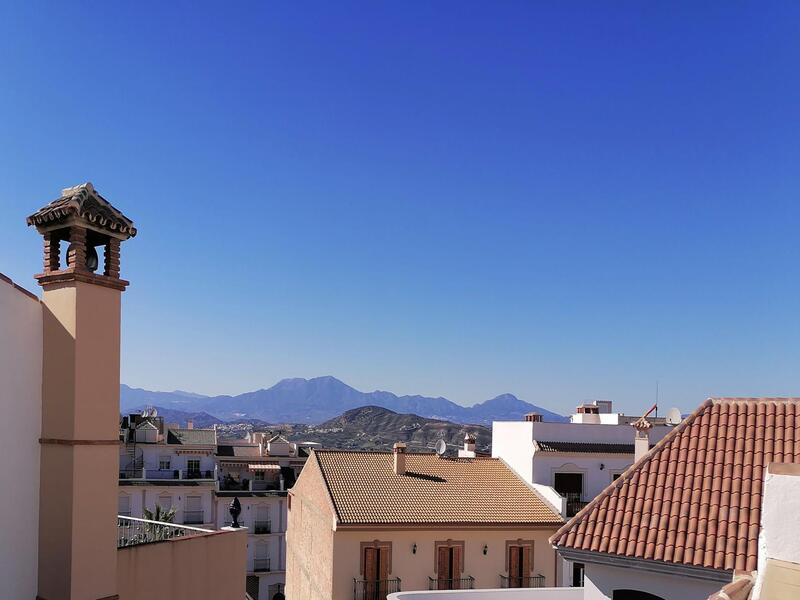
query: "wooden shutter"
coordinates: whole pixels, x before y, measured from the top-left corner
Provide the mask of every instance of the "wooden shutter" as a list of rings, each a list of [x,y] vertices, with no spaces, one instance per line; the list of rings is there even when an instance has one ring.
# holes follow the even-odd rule
[[[378,556],[377,555],[378,550],[374,547],[364,547],[364,579],[367,581],[373,581],[377,579]]]
[[[437,565],[437,575],[440,582],[451,578],[450,575],[450,548],[447,546],[439,546],[438,550]],[[441,587],[438,589],[445,589],[447,588]]]
[[[461,546],[453,546],[450,548],[451,554],[451,569],[452,589],[460,589],[460,583],[462,559]]]
[[[519,574],[520,576],[520,552],[521,548],[518,546],[509,546],[508,550],[509,552],[509,587],[520,587]]]
[[[388,580],[389,564],[389,548],[386,546],[380,546],[377,550],[378,560],[377,579],[382,580]]]
[[[521,573],[522,577],[527,578],[531,576],[532,551],[532,547],[530,545],[526,545],[521,547],[522,553],[522,558]],[[527,584],[527,581],[524,582]]]

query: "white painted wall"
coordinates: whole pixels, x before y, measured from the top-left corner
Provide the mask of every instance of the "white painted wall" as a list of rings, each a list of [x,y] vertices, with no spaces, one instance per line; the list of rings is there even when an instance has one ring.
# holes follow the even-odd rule
[[[598,564],[588,563],[585,565],[584,582],[584,595],[583,600],[612,600],[614,590],[621,589],[631,589],[650,593],[665,600],[706,600],[708,596],[722,588],[723,582],[705,580],[679,575],[668,575],[655,573],[632,568],[623,568]]]
[[[400,592],[388,595],[387,600],[583,600],[584,588],[556,588],[501,589],[432,591],[420,591]]]
[[[533,455],[534,451],[533,438],[533,422],[520,421],[516,422],[504,421],[494,421],[492,425],[492,456],[503,460],[521,477],[528,483],[533,483],[532,475],[533,469]]]
[[[40,453],[38,440],[41,432],[42,346],[42,308],[40,302],[26,295],[4,280],[0,280],[0,407],[2,414],[0,421],[0,452],[3,457],[3,482],[0,486],[0,581],[2,585],[1,596],[7,600],[29,600],[37,596],[38,534],[38,514]]]

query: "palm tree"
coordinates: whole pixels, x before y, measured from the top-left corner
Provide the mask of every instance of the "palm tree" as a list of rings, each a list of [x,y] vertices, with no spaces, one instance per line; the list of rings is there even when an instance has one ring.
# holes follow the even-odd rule
[[[146,508],[143,509],[144,516],[146,520],[169,523],[173,522],[176,512],[176,508],[164,509],[157,503],[153,512]]]
[[[160,505],[156,504],[154,512],[144,507],[143,511],[145,519],[150,522],[145,524],[145,534],[147,541],[160,541],[168,539],[181,534],[181,530],[176,528],[160,526],[155,522],[172,523],[176,513],[176,508],[163,509]]]

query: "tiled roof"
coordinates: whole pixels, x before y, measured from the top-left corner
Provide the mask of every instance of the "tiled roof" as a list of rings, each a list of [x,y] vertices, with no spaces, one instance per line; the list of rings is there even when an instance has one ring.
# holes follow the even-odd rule
[[[128,237],[136,236],[137,231],[132,221],[123,214],[97,192],[91,183],[89,182],[80,185],[62,190],[62,195],[27,218],[27,225],[44,226],[64,220],[74,215],[79,216],[100,227],[123,234]]]
[[[535,440],[539,450],[545,452],[585,453],[620,454],[628,454],[632,455],[635,453],[634,444],[612,443],[576,442],[554,441],[549,441]]]
[[[800,462],[800,398],[721,398],[708,400],[657,444],[650,452],[602,492],[553,536],[550,541],[560,548],[596,552],[625,557],[722,570],[750,571],[756,569],[762,486],[764,470],[770,462]]]
[[[261,457],[260,451],[258,446],[225,445],[218,445],[216,455],[222,457]]]
[[[563,522],[559,515],[500,460],[490,458],[460,459],[442,458],[434,454],[406,454],[406,475],[394,474],[392,453],[383,452],[358,452],[317,450],[313,452],[311,460],[317,460],[341,524],[421,524],[425,523],[558,525]]]
[[[214,429],[191,429],[171,428],[168,432],[167,444],[196,445],[216,445],[216,437]]]

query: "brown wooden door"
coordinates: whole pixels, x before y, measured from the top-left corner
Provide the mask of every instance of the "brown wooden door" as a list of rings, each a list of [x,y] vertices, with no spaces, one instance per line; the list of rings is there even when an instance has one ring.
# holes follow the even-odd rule
[[[388,549],[385,545],[378,547],[364,547],[364,587],[366,600],[377,600],[385,598],[386,594],[388,574]]]
[[[437,560],[437,574],[438,584],[437,589],[460,589],[460,580],[462,556],[462,548],[459,546],[439,546]]]
[[[509,587],[528,587],[531,570],[531,545],[525,545],[523,546],[509,546]]]

